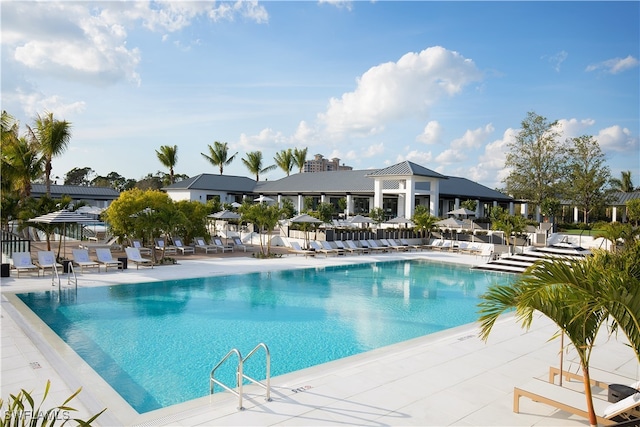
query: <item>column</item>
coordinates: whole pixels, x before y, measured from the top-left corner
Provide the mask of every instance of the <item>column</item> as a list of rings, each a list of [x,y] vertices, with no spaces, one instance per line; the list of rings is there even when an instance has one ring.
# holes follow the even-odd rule
[[[297,207],[296,209],[298,213],[301,213],[303,211],[304,207],[304,198],[302,194],[298,194],[297,201]]]
[[[429,180],[430,184],[430,191],[429,196],[430,194],[429,205],[430,215],[435,216],[439,216],[439,181],[440,180],[436,179]]]
[[[383,180],[380,178],[375,178],[374,183],[374,206],[372,207],[378,207],[382,208],[383,206],[383,196],[382,192],[383,186]]]
[[[401,213],[407,218],[413,217],[415,208],[415,181],[411,178],[407,178],[406,182],[404,206],[404,212]],[[397,215],[401,215],[399,211]]]
[[[577,207],[575,207],[573,208],[574,212],[574,223],[578,223],[579,221],[579,211]]]
[[[612,222],[617,222],[617,208],[618,207],[614,206],[612,208]]]

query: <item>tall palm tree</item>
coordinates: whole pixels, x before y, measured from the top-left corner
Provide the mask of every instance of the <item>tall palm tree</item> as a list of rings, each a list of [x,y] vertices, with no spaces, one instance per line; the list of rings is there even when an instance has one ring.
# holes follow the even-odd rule
[[[285,172],[287,176],[289,176],[293,167],[294,160],[293,153],[291,149],[282,150],[276,154],[274,158],[276,165],[280,168]]]
[[[42,177],[44,162],[44,157],[40,156],[39,149],[35,142],[25,137],[19,137],[14,140],[3,142],[2,153],[2,163],[3,185],[6,183],[11,184],[9,190],[16,191],[23,200],[31,196],[32,182]]]
[[[209,155],[202,153],[201,154],[204,158],[208,160],[212,165],[219,167],[220,175],[222,175],[224,166],[229,165],[235,158],[238,153],[237,152],[230,157],[228,155],[228,144],[215,141],[214,146],[208,145],[209,151]]]
[[[51,181],[50,177],[52,169],[52,158],[61,155],[66,149],[71,139],[71,123],[67,121],[61,121],[54,118],[53,113],[49,112],[42,115],[37,115],[35,121],[35,129],[27,127],[29,133],[33,139],[37,141],[39,149],[44,158],[46,196],[50,196],[50,189]]]
[[[249,171],[251,173],[255,175],[257,181],[259,181],[259,176],[260,174],[268,172],[277,168],[277,165],[271,165],[263,168],[263,156],[261,151],[254,151],[246,154],[246,158],[242,158],[242,161]]]
[[[302,173],[306,160],[308,150],[308,146],[303,149],[298,150],[300,149],[295,148],[293,152],[293,159],[295,164],[299,169],[299,173]]]
[[[613,178],[610,180],[612,189],[615,191],[625,192],[625,193],[634,191],[634,186],[631,178],[632,174],[631,171],[621,171],[621,178]]]
[[[170,177],[170,182],[172,185],[175,181],[174,172],[174,168],[178,160],[178,156],[177,152],[178,150],[177,145],[172,146],[164,145],[158,150],[156,150],[156,154],[159,160],[163,165],[169,169]]]

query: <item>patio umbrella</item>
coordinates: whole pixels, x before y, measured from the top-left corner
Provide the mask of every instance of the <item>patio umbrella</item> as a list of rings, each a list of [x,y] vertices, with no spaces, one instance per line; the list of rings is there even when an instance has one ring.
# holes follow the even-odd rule
[[[47,224],[58,224],[63,226],[62,236],[65,236],[67,224],[92,223],[96,223],[100,221],[91,218],[81,213],[74,211],[70,211],[66,209],[64,209],[53,212],[30,219],[28,222]],[[66,253],[66,238],[63,253]],[[48,245],[48,250],[50,250],[50,246]]]
[[[465,208],[460,208],[448,212],[447,214],[450,215],[462,215],[466,216],[473,215],[475,216],[476,212]]]
[[[412,220],[410,219],[408,219],[403,216],[399,216],[384,222],[387,222],[385,223],[398,224],[405,224],[405,225],[409,224],[413,224]]]
[[[290,218],[290,222],[295,223],[316,224],[323,223],[323,221],[310,215],[306,214],[301,214],[291,219]],[[308,243],[309,239],[308,234],[308,230],[306,230],[306,244],[308,248]]]
[[[356,215],[350,219],[349,222],[355,224],[363,224],[374,223],[375,221],[369,217],[361,216],[363,215]]]
[[[464,223],[460,220],[455,219],[450,217],[443,220],[438,221],[435,223],[441,230],[444,229],[461,229],[463,224]]]
[[[228,220],[241,218],[241,215],[235,212],[234,212],[227,210],[223,210],[207,216],[210,218],[213,218],[217,220],[227,220],[227,225],[225,225],[225,235],[225,239],[229,239],[226,236],[228,232],[227,226],[228,224]]]
[[[258,196],[260,197],[254,199],[254,202],[260,202],[258,203],[267,202],[272,202],[275,200],[271,198],[263,195]]]

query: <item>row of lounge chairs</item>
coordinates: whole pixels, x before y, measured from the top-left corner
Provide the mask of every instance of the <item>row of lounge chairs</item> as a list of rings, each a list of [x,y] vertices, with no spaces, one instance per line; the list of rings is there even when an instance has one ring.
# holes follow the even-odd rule
[[[248,248],[248,246],[242,243],[239,237],[235,236],[232,238],[233,242],[232,244],[224,244],[221,238],[217,237],[213,237],[211,243],[207,243],[203,237],[198,236],[194,238],[194,241],[192,245],[185,245],[183,239],[179,237],[174,237],[172,245],[166,243],[164,239],[159,238],[155,240],[155,249],[162,251],[167,255],[174,255],[179,252],[183,255],[196,253],[199,250],[207,254],[211,252],[216,254],[218,251],[225,252],[232,252],[237,249],[246,252]]]
[[[299,243],[290,242],[289,253],[302,254],[309,256],[318,253],[326,255],[343,255],[347,253],[358,254],[395,251],[400,252],[427,250],[447,251],[475,255],[485,255],[491,252],[491,246],[483,243],[461,242],[453,242],[449,240],[435,240],[429,244],[416,244],[410,243],[405,239],[381,239],[379,240],[368,239],[355,241],[351,240],[327,242],[329,241],[309,241],[309,248],[302,248]]]

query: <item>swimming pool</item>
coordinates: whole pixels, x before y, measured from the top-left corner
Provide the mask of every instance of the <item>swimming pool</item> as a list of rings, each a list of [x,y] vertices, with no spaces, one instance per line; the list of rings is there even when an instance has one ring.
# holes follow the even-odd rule
[[[511,276],[475,271],[463,267],[412,260],[309,269],[304,269],[81,289],[71,302],[58,302],[49,291],[17,295],[126,400],[137,411],[141,413],[204,396],[208,393],[210,369],[233,347],[245,354],[261,342],[267,343],[271,351],[272,375],[276,376],[475,321],[478,297],[491,283],[509,281]],[[261,378],[265,368],[252,360],[245,368],[249,375]],[[230,367],[221,377],[234,375]]]

